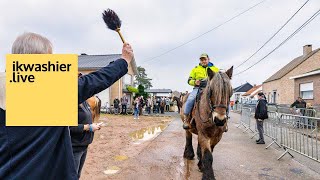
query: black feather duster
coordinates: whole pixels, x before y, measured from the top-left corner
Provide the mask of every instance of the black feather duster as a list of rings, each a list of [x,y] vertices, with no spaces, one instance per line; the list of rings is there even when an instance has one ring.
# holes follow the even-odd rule
[[[118,32],[123,43],[125,43],[124,39],[121,33],[120,32],[121,25],[121,21],[117,14],[112,10],[110,9],[106,9],[108,10],[105,10],[102,14],[103,19],[108,28],[114,31]]]

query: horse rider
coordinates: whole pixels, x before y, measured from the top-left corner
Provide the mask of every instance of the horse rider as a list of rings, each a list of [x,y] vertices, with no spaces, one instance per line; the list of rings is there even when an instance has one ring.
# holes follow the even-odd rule
[[[189,114],[190,114],[195,102],[198,93],[200,89],[205,87],[207,82],[207,69],[209,68],[214,72],[219,72],[219,68],[218,68],[212,63],[210,61],[208,54],[204,53],[200,55],[200,63],[194,68],[192,70],[188,79],[188,84],[192,86],[194,86],[193,90],[189,95],[187,100],[186,103],[184,111],[184,119],[183,128],[186,129],[190,129],[191,127]]]

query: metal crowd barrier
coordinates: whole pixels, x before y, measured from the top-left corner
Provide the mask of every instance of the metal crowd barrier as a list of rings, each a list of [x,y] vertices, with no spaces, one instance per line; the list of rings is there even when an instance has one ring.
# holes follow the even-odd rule
[[[265,148],[268,149],[271,145],[276,144],[280,149],[282,146],[280,144],[278,135],[280,134],[279,123],[279,117],[277,112],[269,111],[268,112],[268,119],[265,119],[263,125],[264,132],[263,132],[265,136],[266,136],[272,139],[272,142]],[[255,128],[255,134],[250,138],[252,139],[257,135],[259,134],[256,125]]]
[[[288,154],[293,157],[293,155],[289,152],[292,151],[316,161],[320,163],[320,118],[319,118],[289,114],[282,114],[277,112],[269,111],[268,114],[269,118],[264,121],[264,135],[272,139],[272,142],[265,148],[267,149],[274,144],[281,148],[281,147],[286,151],[277,159],[280,160],[284,155]],[[255,137],[258,133],[256,127],[254,132],[251,128],[252,124],[251,119],[252,114],[252,110],[245,106],[242,110],[240,122],[238,128],[242,126],[246,128],[244,132],[249,130],[255,134],[251,138]]]
[[[236,112],[241,112],[242,108],[242,104],[235,104],[233,107],[233,111]]]
[[[267,108],[268,111],[273,112],[277,112],[277,106],[273,105],[268,105]]]
[[[304,114],[304,116],[312,117],[316,117],[317,112],[316,111],[315,109],[308,109],[296,108],[299,109],[300,112]]]
[[[287,153],[293,157],[293,155],[288,151],[290,150],[314,160],[320,163],[320,131],[319,127],[320,123],[320,118],[309,117],[305,116],[300,116],[288,114],[282,114],[280,117],[280,124],[279,124],[281,140],[281,145],[285,151],[278,159],[278,160],[282,158]]]
[[[251,128],[251,112],[252,112],[250,108],[247,108],[243,107],[242,109],[240,121],[239,125],[236,127],[239,128],[240,126],[244,126],[246,128],[244,132],[245,132],[249,130],[254,133],[254,132]]]
[[[272,105],[268,105],[268,111],[278,112],[280,114],[286,114],[301,115],[311,117],[315,117],[317,116],[317,112],[316,109],[300,108],[293,108],[293,109],[289,107],[278,106]]]
[[[271,145],[275,144],[279,147],[281,148],[280,142],[278,142],[279,138],[278,139],[279,130],[281,130],[277,127],[279,127],[280,120],[279,122],[279,117],[277,112],[268,112],[268,120],[267,118],[264,122],[264,134],[272,139],[272,142],[265,148],[268,149]]]

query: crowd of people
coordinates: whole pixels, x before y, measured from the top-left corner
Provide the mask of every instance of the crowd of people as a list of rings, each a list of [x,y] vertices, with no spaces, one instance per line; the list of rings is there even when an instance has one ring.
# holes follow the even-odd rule
[[[148,96],[147,98],[146,98],[142,96],[138,96],[133,99],[132,105],[133,109],[132,115],[133,114],[134,115],[134,119],[139,119],[139,117],[143,114],[149,114],[153,113],[158,114],[163,114],[166,112],[170,112],[170,109],[172,102],[169,97]],[[114,114],[120,114],[127,115],[128,113],[127,109],[129,105],[128,102],[128,98],[125,93],[122,98],[120,100],[116,97],[113,101],[113,104]],[[120,108],[120,104],[121,102],[121,106]],[[121,114],[120,112],[121,109]]]

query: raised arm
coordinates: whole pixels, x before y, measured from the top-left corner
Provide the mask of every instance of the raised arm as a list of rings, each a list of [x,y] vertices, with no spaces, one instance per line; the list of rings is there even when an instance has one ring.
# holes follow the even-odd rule
[[[133,51],[130,45],[126,43],[123,46],[121,58],[101,69],[95,72],[93,72],[87,75],[80,77],[78,81],[78,103],[80,104],[83,102],[87,99],[111,86],[112,84],[118,80],[128,72],[128,64],[130,63],[133,58]]]

